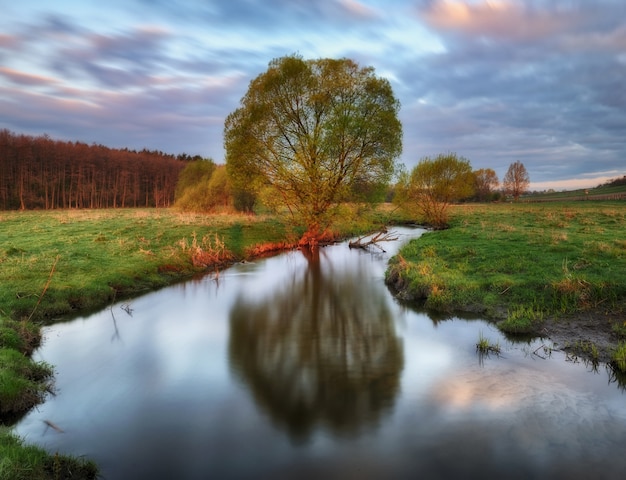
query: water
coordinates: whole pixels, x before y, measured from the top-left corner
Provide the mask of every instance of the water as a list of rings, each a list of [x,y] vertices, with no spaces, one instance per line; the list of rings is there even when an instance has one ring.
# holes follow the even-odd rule
[[[518,344],[510,343],[488,322],[453,317],[442,322],[395,302],[382,281],[387,262],[402,241],[384,244],[388,254],[351,250],[344,244],[322,249],[318,258],[298,251],[228,269],[217,278],[209,276],[155,292],[125,303],[118,303],[96,314],[44,329],[45,343],[34,357],[55,365],[57,393],[23,419],[15,433],[54,452],[85,456],[98,462],[104,479],[311,478],[337,479],[428,478],[622,478],[626,465],[626,396],[601,365],[595,373],[589,366],[567,360],[559,351],[546,356],[541,340]],[[501,346],[501,356],[479,357],[475,347],[480,335]],[[402,238],[420,233],[400,228]],[[62,433],[46,425],[47,420],[62,429]]]

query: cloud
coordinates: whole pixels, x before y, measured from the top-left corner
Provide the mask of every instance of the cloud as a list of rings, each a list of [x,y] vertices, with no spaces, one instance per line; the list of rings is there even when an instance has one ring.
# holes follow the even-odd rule
[[[626,126],[626,28],[622,1],[476,0],[400,0],[392,3],[379,0],[330,0],[315,3],[308,0],[227,1],[113,0],[97,10],[84,2],[77,2],[74,9],[62,9],[48,2],[35,9],[25,3],[14,3],[0,23],[0,124],[14,130],[132,148],[155,148],[174,153],[202,154],[223,161],[222,134],[224,120],[238,105],[251,80],[266,70],[269,60],[297,52],[306,58],[349,57],[389,79],[402,105],[400,114],[404,129],[404,162],[409,168],[424,156],[453,151],[471,160],[473,168],[494,168],[501,177],[515,159],[524,162],[533,182],[560,181],[606,171],[625,175]]]
[[[19,41],[17,37],[13,35],[11,35],[0,33],[0,49],[15,50],[19,47]]]
[[[529,41],[555,36],[565,32],[579,21],[579,13],[572,11],[560,11],[558,15],[547,9],[533,8],[526,3],[509,0],[488,0],[472,3],[456,0],[439,0],[431,3],[420,11],[420,15],[428,25],[440,31],[455,32],[465,36],[489,38],[498,40]]]
[[[19,71],[4,67],[0,67],[0,75],[16,85],[39,86],[48,86],[56,83],[56,81],[49,77],[39,75],[35,75]]]
[[[423,3],[417,9],[418,18],[443,39],[443,52],[421,58],[419,63],[405,66],[400,72],[402,83],[417,82],[413,92],[418,102],[413,105],[410,120],[404,125],[415,130],[415,150],[421,138],[430,152],[443,145],[470,158],[476,167],[498,166],[502,175],[508,162],[519,159],[527,164],[532,179],[544,181],[582,174],[589,170],[591,157],[595,168],[609,171],[623,166],[626,138],[618,133],[626,124],[626,91],[620,86],[626,76],[626,64],[618,47],[623,38],[623,28],[616,3],[606,2],[601,15],[586,2],[569,2],[566,7],[548,2],[481,1],[471,2],[437,0]],[[429,120],[419,122],[420,115]],[[583,46],[590,39],[597,40]]]

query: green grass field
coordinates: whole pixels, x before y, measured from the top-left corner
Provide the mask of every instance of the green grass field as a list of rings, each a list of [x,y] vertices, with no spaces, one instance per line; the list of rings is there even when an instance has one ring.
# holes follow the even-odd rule
[[[0,314],[15,319],[49,319],[102,306],[116,297],[126,296],[165,285],[177,278],[184,278],[202,269],[204,265],[194,265],[193,256],[199,249],[211,253],[216,247],[215,236],[226,245],[233,256],[244,257],[246,248],[257,243],[282,240],[286,234],[284,225],[269,217],[223,216],[208,216],[178,213],[173,210],[97,210],[0,212],[0,275],[3,280],[0,290]]]
[[[388,281],[401,289],[405,298],[424,301],[426,307],[442,311],[464,310],[484,313],[493,318],[507,318],[511,331],[524,331],[515,321],[529,322],[587,309],[623,310],[626,295],[626,202],[592,202],[473,205],[453,207],[450,229],[428,233],[404,247],[392,263],[388,272]]]

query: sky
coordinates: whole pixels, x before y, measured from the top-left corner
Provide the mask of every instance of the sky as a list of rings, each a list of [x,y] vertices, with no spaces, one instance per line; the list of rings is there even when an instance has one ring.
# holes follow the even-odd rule
[[[403,153],[399,160],[409,170],[424,158],[452,152],[469,160],[473,169],[492,168],[502,180],[511,163],[520,160],[528,171],[532,190],[587,188],[626,174],[626,3],[622,0],[106,0],[0,0],[0,129],[36,136],[46,134],[55,139],[100,144],[117,148],[160,150],[167,153],[197,155],[224,163],[223,130],[227,115],[238,108],[251,80],[266,71],[270,60],[295,53],[306,59],[349,58],[389,80],[401,106],[399,117],[403,125]]]

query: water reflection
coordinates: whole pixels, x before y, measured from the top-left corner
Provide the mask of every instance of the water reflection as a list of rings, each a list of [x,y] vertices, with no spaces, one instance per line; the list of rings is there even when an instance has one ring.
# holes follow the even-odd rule
[[[45,345],[34,356],[55,366],[58,393],[18,423],[16,434],[49,450],[92,458],[101,466],[103,479],[195,479],[319,478],[330,479],[497,478],[622,478],[626,467],[626,410],[624,392],[590,369],[559,352],[543,352],[541,340],[520,344],[507,341],[492,324],[456,317],[445,320],[396,303],[384,285],[383,275],[389,255],[371,255],[336,244],[311,257],[296,251],[261,261],[237,265],[216,277],[205,277],[133,299],[132,305],[118,304],[85,318],[45,328]],[[502,347],[502,354],[477,361],[476,342],[481,335]],[[65,434],[46,427],[46,419],[61,427]]]
[[[392,314],[383,291],[370,281],[363,265],[355,270],[335,269],[322,250],[302,251],[306,259],[306,268],[295,270],[282,287],[277,288],[257,299],[251,299],[241,290],[230,313],[230,332],[229,353],[232,371],[247,385],[259,407],[268,414],[275,424],[286,430],[295,441],[305,441],[316,427],[325,427],[335,434],[352,435],[377,424],[383,415],[392,408],[397,394],[404,360],[402,344],[396,333]]]

